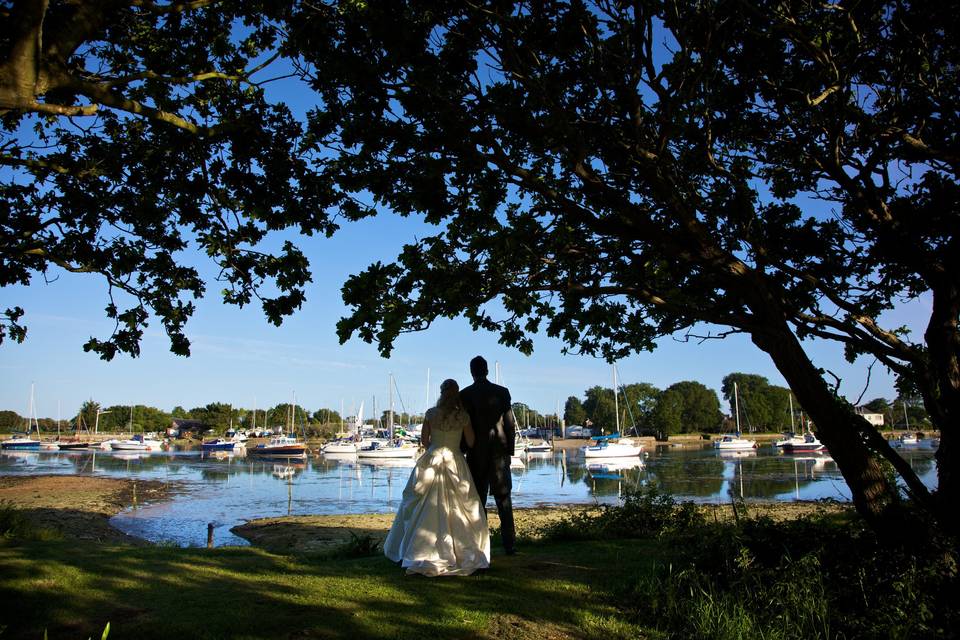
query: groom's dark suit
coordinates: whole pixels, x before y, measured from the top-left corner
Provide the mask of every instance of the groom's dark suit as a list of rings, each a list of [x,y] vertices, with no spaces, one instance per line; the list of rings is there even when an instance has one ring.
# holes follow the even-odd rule
[[[460,391],[461,400],[470,417],[476,436],[475,446],[467,451],[466,457],[483,507],[486,503],[488,492],[492,493],[499,513],[503,546],[507,553],[514,553],[515,532],[511,498],[512,482],[510,463],[514,450],[516,427],[509,390],[504,387],[491,383],[485,378],[475,378],[475,382]]]

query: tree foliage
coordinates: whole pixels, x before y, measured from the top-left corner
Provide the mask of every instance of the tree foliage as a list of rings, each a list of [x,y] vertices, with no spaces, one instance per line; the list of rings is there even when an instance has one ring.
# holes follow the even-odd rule
[[[706,432],[715,432],[720,428],[722,416],[718,399],[716,393],[699,382],[691,381],[682,381],[669,386],[657,396],[651,418],[651,424],[658,433],[668,434]]]
[[[564,410],[564,420],[567,425],[583,425],[587,417],[586,412],[580,399],[575,396],[571,396],[566,399]]]
[[[842,341],[850,358],[863,353],[927,383],[926,402],[960,411],[959,334],[960,271],[957,267],[955,160],[952,137],[957,101],[957,38],[948,15],[931,33],[927,3],[845,4],[763,2],[748,8],[735,3],[663,3],[501,3],[493,7],[421,4],[341,4],[339,11],[305,10],[292,37],[323,105],[310,116],[310,131],[319,146],[336,154],[323,170],[340,189],[341,204],[356,218],[377,212],[356,202],[362,194],[402,215],[419,214],[442,229],[406,247],[394,263],[373,265],[343,287],[353,313],[339,324],[341,339],[356,335],[389,353],[399,333],[426,328],[436,318],[463,314],[475,328],[497,331],[504,343],[529,353],[536,330],[564,340],[573,349],[614,359],[652,347],[656,337],[695,330],[701,321],[748,334],[773,360],[812,416],[852,489],[856,506],[874,522],[899,503],[876,455],[887,458],[922,503],[930,496],[908,464],[831,387],[803,349],[800,338],[814,336]],[[934,292],[937,359],[895,327],[883,328],[879,317],[901,294],[915,295]],[[822,214],[818,199],[836,206],[844,219]]]
[[[767,378],[755,374],[731,373],[723,378],[721,390],[733,413],[739,405],[741,427],[743,431],[785,431],[793,427],[790,413],[791,393],[789,389],[769,384]],[[796,402],[793,407],[797,417],[803,409]],[[737,387],[738,402],[734,396],[734,383]]]
[[[289,6],[281,2],[199,3],[13,0],[0,14],[0,162],[5,168],[0,186],[0,286],[55,279],[64,272],[96,275],[106,283],[106,315],[116,322],[112,335],[92,338],[83,347],[108,360],[122,352],[137,356],[144,329],[155,317],[168,335],[173,353],[190,353],[184,326],[207,287],[198,268],[182,259],[187,252],[212,260],[224,302],[243,306],[256,298],[269,320],[277,324],[300,306],[309,275],[307,258],[288,241],[279,248],[269,246],[271,232],[292,227],[306,234],[331,231],[332,224],[317,214],[327,203],[308,154],[300,148],[301,127],[284,104],[268,102],[264,90],[269,64],[279,56],[280,22]],[[23,308],[7,308],[0,336],[22,341],[26,334]]]

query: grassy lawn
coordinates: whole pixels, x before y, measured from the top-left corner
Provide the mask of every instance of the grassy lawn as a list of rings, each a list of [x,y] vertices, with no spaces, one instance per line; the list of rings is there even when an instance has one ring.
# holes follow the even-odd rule
[[[110,638],[488,638],[643,637],[642,630],[619,620],[610,588],[651,569],[652,559],[660,555],[658,543],[619,540],[528,545],[518,556],[494,555],[492,568],[481,575],[464,578],[431,579],[408,575],[381,556],[352,559],[323,556],[278,555],[254,548],[208,549],[84,544],[63,540],[42,541],[0,542],[0,600],[4,630],[0,638],[42,638],[45,628],[50,639],[97,637],[107,622],[111,624]]]

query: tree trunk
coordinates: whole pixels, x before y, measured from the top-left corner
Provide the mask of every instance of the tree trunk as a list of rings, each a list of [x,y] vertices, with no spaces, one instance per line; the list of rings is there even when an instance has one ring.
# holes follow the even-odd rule
[[[820,372],[809,359],[793,333],[784,321],[778,326],[769,326],[751,333],[754,344],[769,355],[814,423],[817,435],[829,450],[850,489],[855,508],[875,531],[894,533],[891,528],[900,517],[897,489],[891,482],[877,458],[867,445],[868,437],[861,425],[869,426],[862,417],[857,416],[850,405],[840,399],[829,389]]]
[[[957,472],[958,452],[957,430],[960,423],[960,320],[960,291],[956,285],[945,278],[946,282],[937,283],[933,288],[933,306],[930,319],[924,336],[928,349],[929,375],[918,376],[918,383],[931,419],[940,432],[941,440],[936,455],[938,478],[938,488],[935,495],[938,519],[946,530],[955,535],[960,534],[960,515],[957,508],[960,498],[960,476]]]

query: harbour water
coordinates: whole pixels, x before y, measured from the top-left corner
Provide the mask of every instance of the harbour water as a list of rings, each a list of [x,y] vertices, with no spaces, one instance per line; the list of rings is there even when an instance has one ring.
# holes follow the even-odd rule
[[[251,519],[289,515],[390,512],[397,507],[413,461],[358,461],[354,456],[321,456],[298,462],[268,461],[231,455],[207,458],[195,450],[147,453],[115,452],[0,451],[0,475],[79,474],[169,482],[171,494],[161,502],[137,505],[115,516],[110,522],[122,531],[156,542],[185,546],[206,544],[207,523],[214,522],[214,542],[217,546],[246,544],[229,529]],[[744,452],[723,452],[697,445],[680,447],[658,446],[633,459],[586,461],[575,449],[523,456],[523,466],[513,469],[514,507],[579,504],[616,503],[623,492],[654,483],[678,499],[722,503],[734,500],[849,500],[849,493],[834,461],[826,454],[785,455],[770,447]],[[936,485],[934,450],[926,440],[900,451],[928,487]]]

